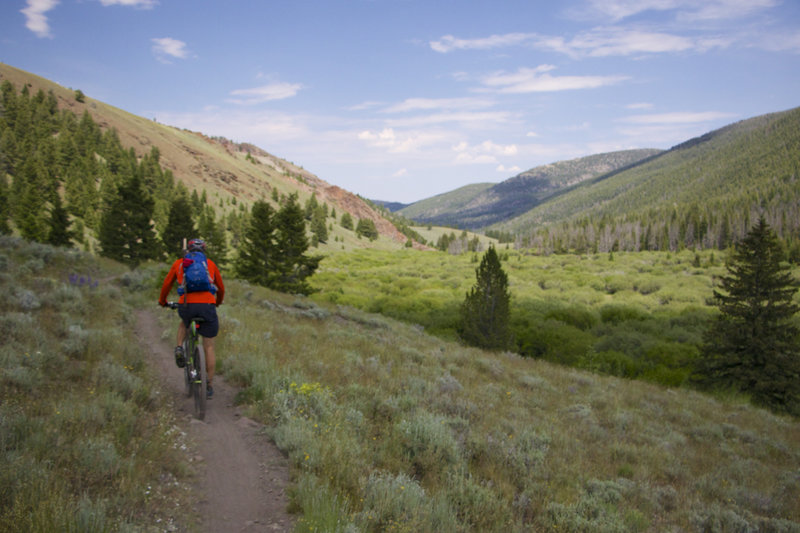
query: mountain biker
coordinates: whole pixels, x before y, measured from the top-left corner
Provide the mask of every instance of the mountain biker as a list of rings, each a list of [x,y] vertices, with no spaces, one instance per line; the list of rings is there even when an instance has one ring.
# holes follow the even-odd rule
[[[192,318],[201,317],[205,320],[199,323],[198,331],[203,338],[203,346],[206,356],[207,382],[207,395],[210,399],[213,395],[212,381],[215,371],[215,353],[214,340],[219,330],[219,323],[216,307],[222,304],[224,297],[225,289],[221,274],[216,264],[210,259],[206,259],[210,278],[216,288],[216,295],[212,291],[192,292],[186,292],[179,296],[179,302],[178,313],[182,320],[178,328],[177,339],[177,345],[175,349],[175,360],[178,367],[183,368],[185,364],[185,355],[183,351],[183,343],[186,333],[186,329],[189,325]],[[180,258],[174,262],[163,283],[160,294],[158,303],[163,307],[167,305],[167,298],[176,280],[180,287],[184,283],[183,272],[184,258]],[[201,252],[206,255],[206,243],[200,239],[191,239],[187,245],[187,252]]]

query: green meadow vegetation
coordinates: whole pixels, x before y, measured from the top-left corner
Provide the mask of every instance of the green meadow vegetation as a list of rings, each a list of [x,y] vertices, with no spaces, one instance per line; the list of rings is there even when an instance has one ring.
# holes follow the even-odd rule
[[[511,326],[517,354],[622,377],[643,379],[669,386],[681,386],[688,378],[692,362],[698,355],[703,333],[717,310],[711,304],[715,279],[725,273],[725,252],[711,251],[653,252],[543,256],[523,254],[500,246],[497,250],[508,278],[511,297]],[[453,255],[438,253],[400,252],[386,253],[364,250],[356,252],[330,255],[324,259],[311,282],[320,291],[312,296],[315,301],[335,303],[385,315],[417,325],[444,339],[456,340],[460,306],[473,284],[480,253]]]
[[[338,303],[279,293],[230,278],[218,346],[218,370],[241,388],[236,401],[263,424],[291,464],[291,509],[300,515],[296,531],[787,531],[800,531],[800,422],[755,408],[742,397],[714,397],[689,390],[602,375],[508,352],[485,352],[428,332],[421,326]],[[159,316],[164,340],[174,335],[174,317],[157,310],[155,300],[165,265],[144,266],[134,270],[86,254],[2,236],[3,286],[11,301],[1,318],[7,340],[0,351],[2,387],[0,409],[0,529],[4,531],[166,531],[191,496],[184,485],[192,472],[180,449],[187,446],[168,406],[160,399],[151,374],[129,328],[132,314],[144,307]],[[622,270],[630,257],[566,257],[557,276],[555,257],[539,264],[539,278],[530,291],[575,291],[573,306],[584,306],[587,323],[622,323],[632,312],[591,310],[614,300],[581,280],[594,260],[598,272]],[[658,280],[677,313],[701,306],[711,276],[685,264],[692,257],[640,256],[665,273]],[[441,281],[447,273],[463,270],[462,283],[469,286],[476,264],[470,258],[417,252],[416,278]],[[512,265],[536,259],[511,255],[505,262],[513,294],[524,279]],[[378,270],[380,253],[363,258],[365,271]],[[625,303],[647,317],[648,303]],[[668,278],[686,278],[681,292]],[[562,308],[542,298],[540,305],[549,310]],[[427,262],[436,260],[442,269],[427,270]]]
[[[232,304],[221,307],[223,326],[218,347],[219,365],[226,377],[243,387],[237,399],[268,426],[269,434],[287,455],[292,470],[292,508],[301,515],[297,531],[718,531],[800,531],[800,422],[751,407],[743,397],[712,397],[695,391],[606,376],[509,353],[486,352],[429,334],[421,327],[337,303],[287,295],[232,280],[229,284]],[[690,281],[681,289],[662,279],[677,309],[700,307],[692,271],[675,273],[684,258],[662,257],[665,278],[682,276]],[[418,254],[417,276],[427,271],[425,261],[443,261],[453,270],[475,268],[468,258],[464,266],[442,254]],[[395,280],[402,285],[416,276],[398,276],[403,261],[395,261]],[[627,307],[607,313],[622,320],[632,314]],[[647,321],[646,305],[626,303]],[[589,258],[610,268],[618,259]],[[581,258],[572,258],[574,275],[579,278]],[[379,284],[372,292],[378,301],[387,288]],[[164,336],[170,335],[171,323],[164,319]],[[376,271],[380,256],[371,256]]]
[[[0,285],[6,297],[0,320],[3,340],[0,344],[0,532],[49,532],[168,531],[176,512],[190,513],[185,484],[190,468],[180,449],[187,438],[176,424],[173,410],[160,396],[155,377],[133,335],[132,316],[134,306],[144,301],[141,296],[143,275],[84,252],[23,241],[18,238],[0,236]]]

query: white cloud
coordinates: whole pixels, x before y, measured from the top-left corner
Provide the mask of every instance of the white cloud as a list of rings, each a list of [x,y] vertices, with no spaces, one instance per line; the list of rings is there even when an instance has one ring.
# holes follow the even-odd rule
[[[406,168],[402,168],[391,175],[393,178],[397,178],[402,177],[408,174],[408,170]]]
[[[636,115],[620,119],[621,122],[636,124],[689,124],[709,122],[724,119],[730,119],[736,115],[730,113],[710,111],[708,112],[678,112],[658,114],[640,115]]]
[[[164,63],[169,63],[169,57],[180,59],[185,59],[188,55],[188,51],[186,48],[186,43],[176,39],[166,37],[164,38],[155,38],[151,39],[153,52],[158,60]]]
[[[518,148],[516,144],[506,145],[497,144],[490,140],[487,140],[479,144],[470,146],[467,142],[460,142],[452,147],[452,151],[456,153],[454,162],[458,164],[494,164],[498,163],[497,156],[513,156],[518,154]]]
[[[262,103],[269,101],[287,99],[295,96],[304,86],[298,83],[279,82],[249,89],[239,89],[230,92],[232,96],[242,98],[233,98],[228,100],[229,102],[244,105],[252,105]]]
[[[442,53],[446,53],[456,50],[475,49],[484,50],[494,48],[518,45],[536,38],[536,34],[526,33],[512,33],[501,35],[493,35],[489,37],[472,39],[463,39],[457,38],[451,35],[445,35],[438,41],[430,41],[430,46],[432,50]]]
[[[520,68],[514,73],[499,72],[483,78],[483,83],[491,90],[506,94],[515,94],[539,92],[551,92],[568,90],[596,88],[616,84],[627,79],[627,76],[552,76],[547,72],[556,68],[551,65],[542,65],[535,68]]]
[[[365,130],[358,133],[357,138],[368,146],[374,148],[384,149],[393,154],[418,154],[422,151],[433,146],[438,145],[446,140],[446,136],[440,132],[428,131],[407,131],[399,132],[392,128],[385,128],[380,131],[376,132],[369,130]]]
[[[158,5],[158,0],[100,0],[100,3],[104,6],[108,6],[119,5],[127,7],[133,7],[145,9],[150,9]]]
[[[460,109],[470,109],[490,107],[495,104],[491,100],[465,97],[463,98],[435,99],[429,98],[409,98],[400,103],[392,105],[383,111],[387,113],[396,113],[421,110],[428,111],[441,109],[445,110]]]
[[[48,19],[46,13],[54,8],[59,4],[59,0],[27,0],[27,7],[20,11],[26,16],[26,27],[40,38],[52,37],[50,30]]]
[[[632,110],[650,109],[654,106],[653,105],[652,103],[643,102],[640,102],[636,103],[632,103],[627,105],[626,108]]]
[[[521,168],[520,167],[516,165],[509,167],[505,167],[505,166],[501,164],[496,169],[497,172],[508,173],[517,173],[521,172]]]
[[[635,0],[589,0],[590,10],[610,18],[616,22],[648,11],[673,11],[679,20],[712,20],[745,18],[758,11],[773,7],[778,4],[778,0]]]
[[[481,128],[497,127],[498,125],[508,123],[510,119],[510,113],[501,111],[495,112],[466,112],[438,113],[402,118],[395,118],[387,120],[386,123],[394,127],[419,127],[450,123],[459,123],[462,127]]]
[[[693,49],[701,49],[708,45],[701,45],[697,42],[689,38],[665,33],[615,27],[597,28],[580,34],[570,41],[562,43],[560,49],[554,46],[553,49],[575,57],[585,56],[596,57],[626,56],[636,54],[659,53],[681,52]]]

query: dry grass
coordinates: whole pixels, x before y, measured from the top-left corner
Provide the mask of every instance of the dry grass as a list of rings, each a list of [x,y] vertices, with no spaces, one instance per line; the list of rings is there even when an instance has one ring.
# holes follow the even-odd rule
[[[224,306],[220,356],[223,373],[246,387],[239,398],[271,426],[274,439],[288,455],[298,484],[296,500],[304,515],[300,530],[327,524],[335,530],[493,531],[554,530],[581,531],[723,531],[754,530],[797,531],[800,526],[800,423],[749,407],[742,398],[717,399],[696,393],[595,375],[513,355],[486,353],[428,336],[418,328],[348,308],[323,306],[232,282],[230,307]]]

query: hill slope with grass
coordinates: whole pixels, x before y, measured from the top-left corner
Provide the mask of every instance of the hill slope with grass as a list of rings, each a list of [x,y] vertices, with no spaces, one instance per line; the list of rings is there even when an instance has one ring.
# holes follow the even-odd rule
[[[536,167],[498,184],[474,184],[412,204],[398,211],[403,215],[418,222],[471,229],[482,228],[511,219],[528,211],[552,196],[562,193],[579,183],[617,172],[659,154],[660,150],[644,149],[600,154]]]
[[[201,133],[180,129],[132,114],[104,103],[80,92],[80,88],[66,88],[48,80],[0,62],[0,83],[8,81],[20,92],[25,86],[32,96],[40,90],[55,95],[59,109],[71,110],[79,119],[86,111],[103,130],[115,129],[123,147],[133,149],[139,157],[149,154],[154,147],[158,149],[160,165],[191,191],[203,194],[220,209],[222,214],[243,205],[249,207],[255,200],[272,198],[273,194],[282,195],[297,193],[301,203],[316,195],[318,203],[327,203],[341,215],[346,212],[357,220],[362,218],[372,220],[385,241],[399,247],[408,240],[389,221],[358,196],[326,182],[300,166],[279,158],[251,144],[233,142],[223,138],[207,136]],[[347,239],[347,245],[355,247],[377,245],[368,240]]]
[[[800,526],[800,422],[751,407],[740,398],[715,398],[695,392],[594,374],[512,354],[484,352],[428,335],[421,328],[350,308],[277,293],[232,279],[226,283],[231,296],[220,310],[222,328],[217,347],[219,374],[242,388],[236,400],[248,415],[265,423],[269,435],[287,456],[294,486],[290,492],[300,530],[331,531],[590,531],[797,531]],[[0,531],[143,530],[185,526],[173,518],[187,515],[197,496],[185,482],[192,469],[181,454],[182,436],[155,386],[157,381],[126,325],[135,309],[154,307],[165,264],[132,270],[79,252],[2,237],[0,243],[1,284],[9,300],[0,321],[6,334],[0,356]],[[174,334],[174,316],[161,314],[163,337]]]
[[[638,251],[642,249],[675,250],[682,247],[725,248],[747,231],[761,213],[784,240],[796,243],[800,222],[800,107],[786,111],[757,117],[730,125],[679,145],[664,153],[622,172],[586,181],[568,192],[553,197],[526,213],[511,220],[493,225],[491,229],[523,236],[529,245],[545,250],[595,250],[603,252],[615,249]]]

